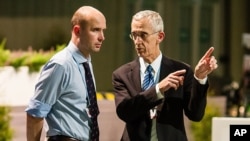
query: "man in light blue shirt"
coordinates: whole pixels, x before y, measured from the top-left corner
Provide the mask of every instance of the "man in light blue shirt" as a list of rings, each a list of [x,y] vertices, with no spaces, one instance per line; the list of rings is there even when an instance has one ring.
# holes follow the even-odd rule
[[[27,114],[27,141],[40,141],[44,117],[48,125],[48,129],[47,133],[48,141],[78,140],[87,141],[89,140],[98,141],[99,137],[94,139],[90,138],[92,121],[91,115],[89,114],[88,109],[89,104],[87,87],[85,80],[85,71],[83,67],[83,63],[88,62],[93,79],[94,80],[90,54],[93,52],[99,52],[103,41],[105,40],[104,31],[106,28],[106,20],[103,14],[98,10],[89,6],[82,6],[74,14],[71,21],[72,25],[72,37],[67,47],[55,55],[47,62],[42,70],[38,81],[35,87],[35,95],[31,100],[26,110]]]

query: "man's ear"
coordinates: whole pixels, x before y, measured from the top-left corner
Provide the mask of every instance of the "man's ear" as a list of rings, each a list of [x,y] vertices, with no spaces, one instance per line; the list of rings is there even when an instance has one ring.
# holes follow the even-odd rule
[[[165,37],[165,33],[162,31],[161,30],[158,34],[158,41],[159,43],[162,42]]]
[[[80,32],[80,26],[79,25],[75,25],[73,28],[73,31],[76,36],[79,36]]]

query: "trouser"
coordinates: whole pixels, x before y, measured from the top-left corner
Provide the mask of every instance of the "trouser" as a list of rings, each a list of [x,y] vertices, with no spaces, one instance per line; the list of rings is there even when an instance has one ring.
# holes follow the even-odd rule
[[[48,137],[48,140],[46,141],[81,141],[74,138],[62,135],[55,135],[57,136],[52,136]]]

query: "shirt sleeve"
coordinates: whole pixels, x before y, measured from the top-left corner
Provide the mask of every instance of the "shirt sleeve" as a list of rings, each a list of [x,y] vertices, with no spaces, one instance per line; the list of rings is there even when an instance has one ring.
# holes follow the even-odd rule
[[[62,65],[55,63],[49,63],[44,66],[44,67],[40,75],[38,82],[35,87],[35,94],[30,101],[28,106],[26,110],[25,111],[31,115],[35,117],[46,117],[49,112],[50,112],[51,108],[53,105],[57,100],[64,88],[65,80],[64,82],[65,76],[65,70]]]
[[[159,87],[158,85],[160,84],[156,84],[156,88],[155,86],[156,89],[157,99],[161,99],[164,98],[163,94],[160,92]]]
[[[205,79],[201,79],[197,78],[194,74],[194,77],[200,84],[205,85],[207,81],[207,77],[203,78]]]
[[[37,100],[33,99],[32,99],[29,104],[25,111],[30,115],[34,117],[39,117],[41,118],[46,117],[47,113],[50,111],[51,107],[51,106],[45,103],[43,103]]]

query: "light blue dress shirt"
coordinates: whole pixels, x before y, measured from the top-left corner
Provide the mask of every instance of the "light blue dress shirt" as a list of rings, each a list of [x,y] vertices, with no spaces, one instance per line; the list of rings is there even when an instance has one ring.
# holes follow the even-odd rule
[[[25,111],[34,117],[38,117],[45,118],[48,126],[47,136],[62,135],[70,136],[80,140],[84,140],[85,141],[89,140],[89,136],[91,120],[88,116],[87,109],[87,92],[85,80],[84,69],[82,65],[83,62],[89,61],[91,70],[93,75],[92,65],[91,65],[90,59],[84,58],[75,45],[71,41],[68,46],[63,50],[52,57],[50,61],[46,64],[41,72],[38,82],[35,87],[35,95],[30,101],[29,105]]]

